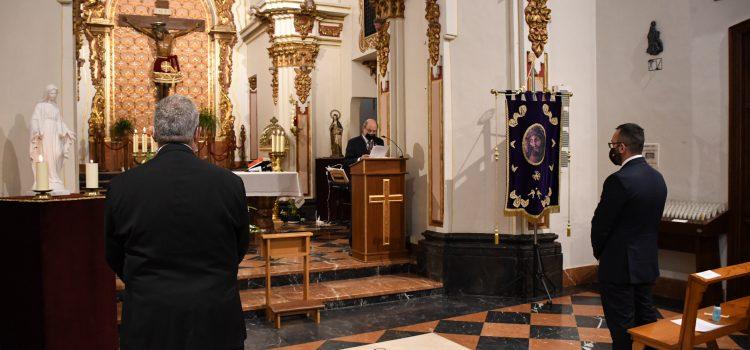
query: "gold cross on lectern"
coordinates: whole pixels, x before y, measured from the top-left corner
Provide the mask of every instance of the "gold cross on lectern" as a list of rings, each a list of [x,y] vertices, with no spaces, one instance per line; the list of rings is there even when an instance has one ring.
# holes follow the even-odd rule
[[[382,219],[382,225],[383,245],[390,245],[390,208],[391,202],[403,202],[403,194],[390,194],[390,179],[383,179],[383,195],[369,195],[369,203],[382,203],[383,208]]]

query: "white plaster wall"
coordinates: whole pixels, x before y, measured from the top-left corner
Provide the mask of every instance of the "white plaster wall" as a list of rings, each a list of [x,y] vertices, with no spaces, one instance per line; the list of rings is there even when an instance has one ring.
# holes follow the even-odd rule
[[[342,70],[340,66],[342,51],[340,46],[321,45],[317,60],[315,69],[312,75],[312,87],[311,91],[312,111],[311,119],[313,150],[313,164],[310,164],[314,173],[314,158],[329,157],[331,154],[329,126],[332,120],[329,113],[334,109],[341,111],[348,102],[343,102],[341,93],[342,87]],[[343,125],[344,119],[348,119],[342,116],[341,120]]]
[[[445,152],[451,152],[452,164],[448,165],[453,170],[446,173],[446,215],[452,224],[445,229],[450,232],[492,232],[500,214],[498,180],[500,163],[493,160],[493,149],[498,140],[494,98],[489,92],[491,88],[504,88],[508,80],[508,42],[506,26],[507,12],[507,1],[459,1],[456,7],[457,37],[447,44],[451,59],[444,61],[450,74],[450,80],[446,80],[446,93],[450,94],[450,120],[446,122],[446,146]],[[407,71],[413,70],[407,66]]]
[[[597,16],[596,9],[596,0],[549,1],[548,5],[552,12],[552,20],[549,26],[550,37],[546,49],[549,54],[550,76],[550,86],[565,84],[573,91],[569,112],[570,124],[571,167],[563,170],[561,181],[561,213],[551,215],[550,232],[558,233],[563,253],[563,268],[576,267],[595,263],[590,242],[590,221],[599,198],[596,187],[597,177],[597,139],[591,136],[597,133],[597,93],[602,90],[597,85],[597,66],[600,62],[596,56],[598,41],[596,35]],[[566,237],[566,226],[569,211],[572,230],[571,237]],[[568,203],[568,178],[572,179],[571,187],[570,207]]]
[[[64,17],[71,9],[66,10],[56,1],[42,0],[26,0],[3,2],[3,10],[0,14],[0,46],[3,50],[0,60],[0,148],[0,196],[25,194],[33,185],[33,178],[29,156],[29,125],[34,106],[43,98],[45,86],[51,83],[59,87],[58,103],[62,110],[64,122],[72,129],[77,130],[73,111],[74,91],[72,85],[63,86],[73,67],[63,65],[67,62],[71,62],[72,50],[68,52],[63,50],[64,37],[71,38],[70,19]],[[64,179],[68,188],[75,190],[76,166],[76,153],[67,159],[64,171]]]
[[[647,141],[661,144],[659,169],[666,179],[670,199],[727,202],[728,68],[728,27],[750,17],[750,2],[742,0],[705,1],[637,0],[631,1],[599,0],[597,4],[598,25],[597,70],[597,83],[599,90],[598,157],[598,191],[607,175],[616,170],[607,159],[606,143],[617,125],[632,120],[645,128]],[[663,276],[684,279],[688,273],[694,272],[694,255],[661,250],[660,261]],[[656,20],[664,43],[663,70],[655,72],[647,71],[647,60],[652,57],[644,52],[647,46],[646,35],[651,20]]]
[[[258,106],[257,110],[258,116],[258,125],[252,127],[257,128],[259,138],[264,128],[270,123],[270,119],[274,116],[274,109],[271,84],[272,77],[268,69],[271,65],[267,49],[269,46],[268,36],[264,30],[257,37],[245,44],[246,56],[246,77],[244,77],[242,84],[249,87],[247,82],[249,77],[257,74],[257,96]],[[247,140],[258,145],[259,140]],[[260,152],[259,156],[266,156],[268,155]]]
[[[427,22],[425,18],[425,3],[418,1],[406,1],[405,6],[404,37],[405,87],[405,144],[400,145],[408,158],[407,165],[406,185],[407,211],[407,232],[410,236],[411,242],[415,243],[422,237],[421,233],[427,229],[428,215],[428,206],[427,199],[429,191],[428,184],[428,96],[427,92],[428,82],[428,59],[429,55],[426,43]],[[391,152],[399,152],[393,148]]]

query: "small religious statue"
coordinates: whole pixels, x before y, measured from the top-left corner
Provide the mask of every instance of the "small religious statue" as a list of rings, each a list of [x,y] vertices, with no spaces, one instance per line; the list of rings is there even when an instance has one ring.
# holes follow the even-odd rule
[[[48,85],[43,100],[37,104],[31,117],[30,134],[30,158],[32,162],[32,169],[36,177],[36,162],[42,161],[48,164],[49,188],[57,195],[63,195],[71,193],[65,188],[61,176],[64,158],[69,158],[71,148],[75,140],[75,134],[63,123],[56,100],[58,93],[58,88],[53,85]],[[37,189],[36,181],[31,189]]]
[[[647,53],[654,56],[660,54],[663,50],[663,44],[660,38],[660,31],[656,29],[656,22],[652,20],[649,31],[647,35],[648,44]]]
[[[340,118],[340,112],[337,110],[332,110],[330,114],[332,122],[329,128],[330,133],[331,153],[331,158],[338,158],[343,157],[342,148],[342,139],[343,129],[342,125],[339,120]]]
[[[125,16],[123,16],[123,22],[138,32],[154,40],[156,48],[156,58],[153,67],[153,76],[154,82],[159,86],[158,95],[158,99],[165,98],[168,94],[170,84],[175,84],[182,80],[179,64],[177,56],[172,53],[174,43],[176,39],[199,29],[203,23],[197,21],[195,25],[187,29],[171,32],[168,30],[165,22],[155,22],[151,23],[151,28],[141,27],[134,24]]]

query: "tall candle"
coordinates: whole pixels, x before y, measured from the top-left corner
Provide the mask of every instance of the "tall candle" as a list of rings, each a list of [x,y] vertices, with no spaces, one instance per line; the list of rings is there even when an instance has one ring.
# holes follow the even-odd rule
[[[279,143],[279,152],[283,152],[285,151],[286,143],[286,139],[283,135],[279,135],[280,142]]]
[[[271,150],[271,152],[276,152],[277,148],[277,136],[274,131],[274,133],[271,136],[272,145]]]
[[[138,153],[138,134],[136,129],[133,134],[133,154]]]
[[[143,131],[141,138],[141,151],[145,153],[148,151],[148,137],[146,133],[146,129],[144,126]]]
[[[95,162],[91,161],[85,164],[86,182],[86,188],[90,189],[99,188],[98,179],[98,163],[93,163]]]
[[[49,187],[48,164],[44,160],[43,156],[41,154],[36,165],[36,189],[40,191],[45,191],[50,189]]]

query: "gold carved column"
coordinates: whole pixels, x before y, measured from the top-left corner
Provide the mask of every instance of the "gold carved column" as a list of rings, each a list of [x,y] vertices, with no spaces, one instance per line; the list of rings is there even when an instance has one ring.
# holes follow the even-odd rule
[[[377,53],[378,117],[381,133],[401,144],[405,141],[404,119],[405,109],[404,79],[405,81],[403,40],[404,32],[404,0],[376,0],[372,2],[375,7],[377,31],[373,45]]]
[[[92,161],[102,163],[105,157],[105,146],[106,124],[108,120],[108,105],[109,81],[107,72],[110,37],[114,25],[106,18],[105,0],[92,0],[84,3],[75,3],[77,8],[73,11],[74,16],[79,18],[74,18],[74,34],[78,39],[83,33],[89,45],[89,59],[91,80],[95,92],[91,104],[91,111],[88,122],[88,126],[90,157]],[[81,67],[81,61],[79,56],[77,64]]]
[[[425,18],[428,24],[428,28],[426,33],[428,50],[428,118],[428,199],[429,216],[428,221],[430,226],[443,227],[444,218],[445,192],[444,188],[445,176],[444,158],[443,103],[443,75],[440,57],[441,34],[440,11],[438,0],[425,0]]]

